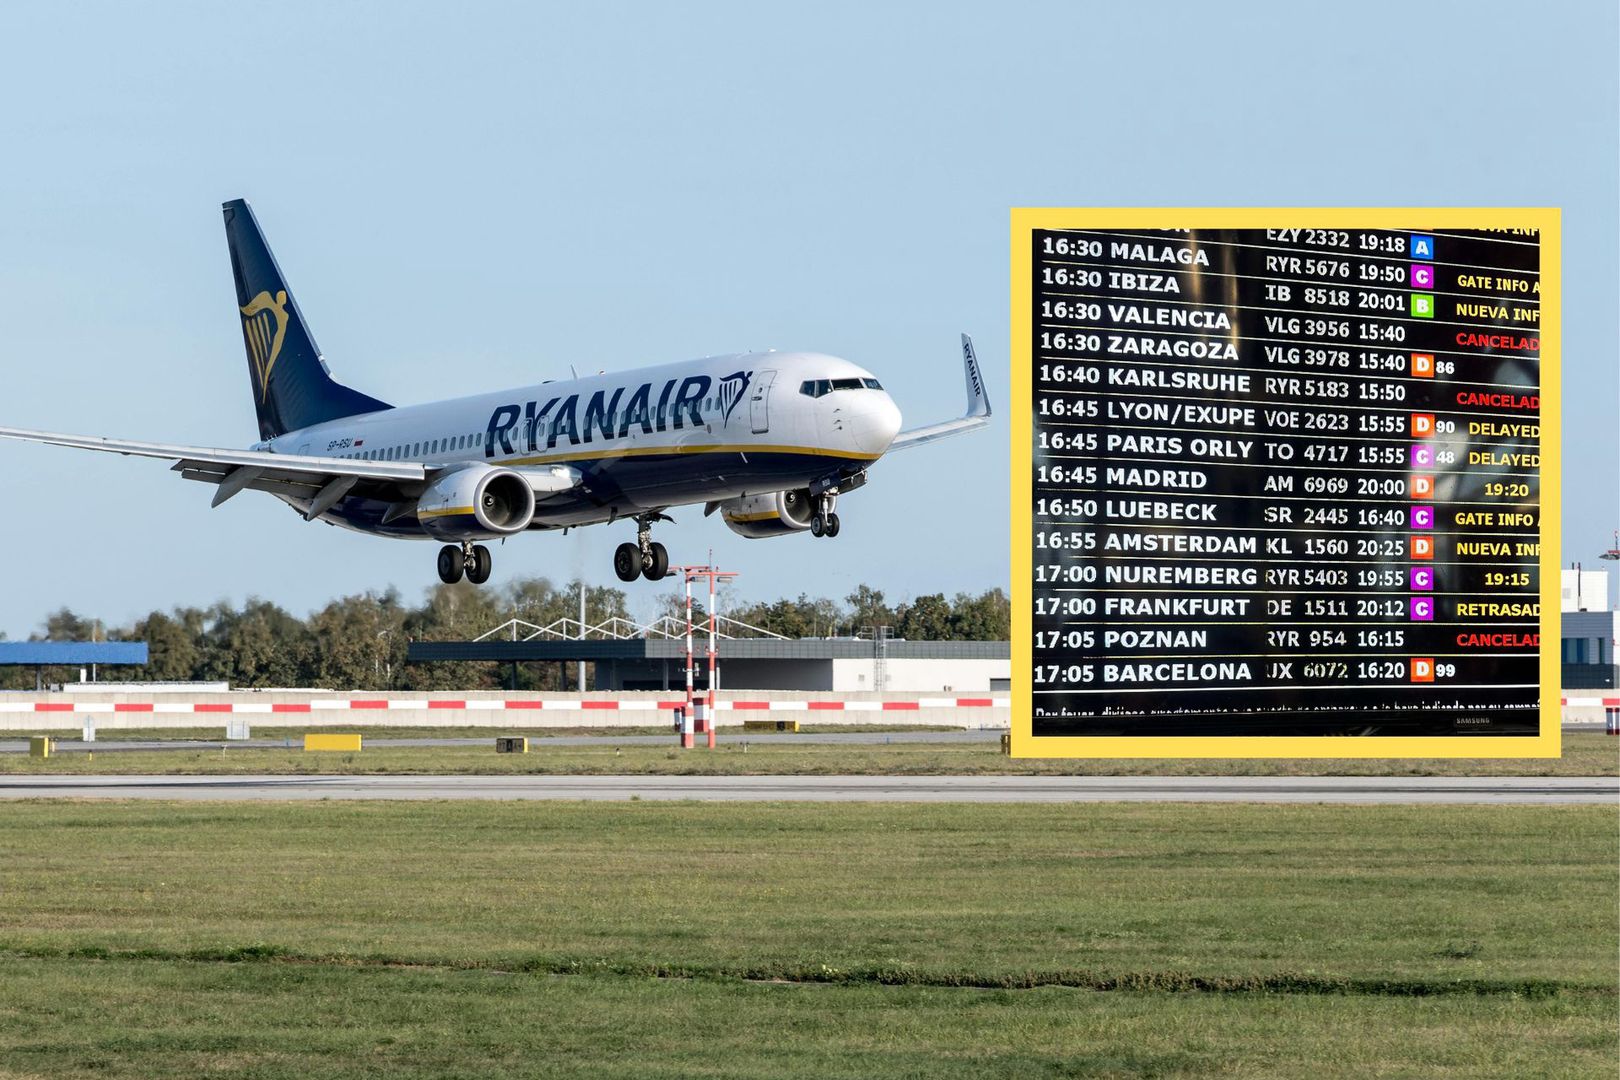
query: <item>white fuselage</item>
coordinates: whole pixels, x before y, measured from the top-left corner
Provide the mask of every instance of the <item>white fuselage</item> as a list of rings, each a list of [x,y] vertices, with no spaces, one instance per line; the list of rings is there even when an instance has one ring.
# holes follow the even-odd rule
[[[881,457],[900,428],[900,411],[872,374],[843,359],[822,354],[766,352],[721,356],[616,374],[605,374],[348,417],[288,433],[254,447],[278,453],[385,461],[412,461],[439,468],[469,461],[536,472],[563,467],[579,471],[580,483],[564,492],[540,496],[532,528],[553,528],[590,523],[682,505],[802,487],[841,470],[859,469]],[[349,497],[321,517],[366,532],[405,537],[425,537],[414,516],[387,518],[389,504]]]

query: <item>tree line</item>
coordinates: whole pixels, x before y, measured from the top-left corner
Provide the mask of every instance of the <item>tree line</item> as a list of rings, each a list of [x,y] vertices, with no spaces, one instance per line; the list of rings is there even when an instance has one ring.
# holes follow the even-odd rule
[[[410,641],[470,640],[514,618],[540,627],[578,617],[579,585],[527,577],[497,588],[441,585],[431,587],[420,605],[407,605],[396,590],[341,597],[302,619],[266,599],[251,598],[238,607],[223,601],[207,608],[185,607],[153,612],[127,626],[112,626],[65,608],[51,614],[30,641],[127,640],[149,643],[147,665],[99,668],[100,681],[221,681],[240,688],[315,688],[385,690],[573,689],[573,665],[538,663],[511,667],[491,662],[407,664],[404,657]],[[1009,600],[1001,589],[947,598],[942,592],[891,603],[882,591],[862,585],[841,600],[800,594],[796,599],[744,602],[720,592],[719,614],[789,638],[873,635],[885,626],[890,637],[914,640],[1008,640],[1010,623]],[[612,587],[586,586],[586,624],[595,626],[615,617],[631,622],[624,591]],[[0,667],[0,689],[25,690],[35,687],[34,669]],[[667,593],[657,611],[684,624],[685,598]],[[45,682],[77,682],[78,669],[46,668]],[[694,618],[705,620],[707,595],[694,588]]]

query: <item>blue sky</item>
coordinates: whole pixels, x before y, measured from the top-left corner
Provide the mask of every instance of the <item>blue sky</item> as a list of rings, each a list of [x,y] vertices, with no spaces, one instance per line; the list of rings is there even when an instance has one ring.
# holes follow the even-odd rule
[[[962,406],[956,333],[975,334],[994,403],[1007,403],[1007,208],[1018,205],[1557,205],[1565,208],[1565,560],[1594,561],[1616,524],[1617,30],[1613,3],[1580,4],[1226,4],[742,5],[322,4],[9,5],[0,18],[0,424],[224,445],[251,442],[254,425],[218,205],[250,198],[335,374],[360,389],[402,403],[531,383],[578,368],[615,370],[749,348],[808,348],[845,356],[880,373],[912,424],[950,417]],[[121,621],[153,609],[262,595],[301,613],[340,593],[396,585],[412,600],[434,579],[432,545],[374,540],[303,522],[277,501],[252,494],[210,512],[207,489],[135,459],[0,443],[0,630],[22,637],[61,604]],[[659,534],[676,558],[740,569],[743,595],[844,594],[864,580],[896,596],[1007,585],[1007,427],[897,456],[841,504],[838,540],[743,541],[691,509]],[[632,530],[612,526],[511,542],[495,552],[497,581],[522,573],[611,582],[610,550]]]

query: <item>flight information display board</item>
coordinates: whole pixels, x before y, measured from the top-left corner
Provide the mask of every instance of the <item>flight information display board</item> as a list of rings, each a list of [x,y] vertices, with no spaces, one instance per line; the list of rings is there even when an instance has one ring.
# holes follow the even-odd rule
[[[1322,755],[1333,756],[1557,754],[1557,653],[1540,642],[1557,642],[1556,211],[1185,211],[1015,211],[1014,225],[1014,753]]]

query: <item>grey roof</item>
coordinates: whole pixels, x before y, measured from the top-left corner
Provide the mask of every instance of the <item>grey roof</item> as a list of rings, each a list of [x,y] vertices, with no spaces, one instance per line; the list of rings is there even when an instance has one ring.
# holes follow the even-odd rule
[[[1620,611],[1598,610],[1599,611],[1561,612],[1561,637],[1568,638],[1602,636],[1611,637],[1620,635]]]
[[[576,641],[537,639],[530,641],[489,641],[411,642],[406,658],[410,662],[494,660],[498,661],[659,660],[685,657],[685,641],[666,639],[600,640]],[[721,639],[717,650],[721,658],[764,660],[808,660],[869,659],[876,655],[873,641],[841,639]],[[1009,641],[888,641],[884,654],[889,659],[1010,659]],[[705,636],[695,634],[692,648],[701,656],[707,648]]]

